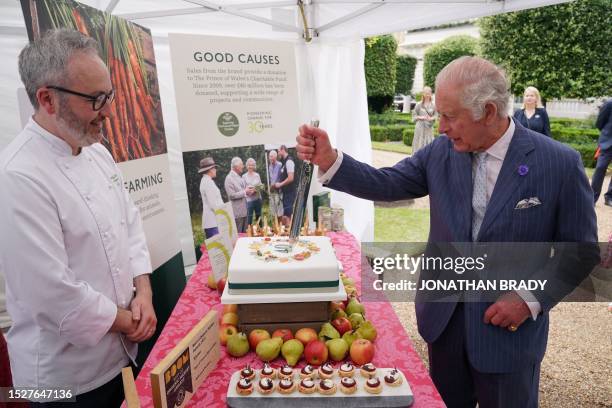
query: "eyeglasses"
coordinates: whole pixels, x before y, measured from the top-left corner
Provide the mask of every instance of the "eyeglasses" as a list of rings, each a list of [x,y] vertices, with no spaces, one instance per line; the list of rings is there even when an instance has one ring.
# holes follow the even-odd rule
[[[56,86],[47,86],[47,88],[74,95],[79,96],[87,100],[92,102],[92,109],[95,111],[99,111],[105,106],[107,102],[112,103],[115,97],[115,90],[113,89],[108,93],[102,92],[96,95],[89,95],[74,91],[64,88]]]

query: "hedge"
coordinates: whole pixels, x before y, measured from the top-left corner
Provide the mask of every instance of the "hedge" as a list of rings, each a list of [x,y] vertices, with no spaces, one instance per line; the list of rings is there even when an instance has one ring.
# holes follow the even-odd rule
[[[369,121],[370,125],[397,125],[402,124],[406,126],[413,125],[412,119],[412,115],[399,112],[388,111],[380,114],[374,113],[369,113]]]
[[[408,146],[412,146],[414,135],[414,128],[407,128],[403,130],[402,140],[403,138],[403,143]]]
[[[562,127],[561,125],[553,123],[551,126],[551,133],[553,138],[560,142],[568,144],[591,144],[596,146],[599,138],[599,131],[596,129],[576,128],[568,127]]]
[[[402,94],[406,95],[410,93],[412,89],[414,80],[415,70],[417,63],[417,59],[411,56],[407,55],[397,56],[396,78],[395,91],[396,94]]]
[[[364,65],[369,109],[376,112],[382,112],[392,104],[396,80],[396,55],[397,43],[395,39],[389,35],[369,38],[365,40],[365,52]]]
[[[430,86],[434,91],[435,79],[438,73],[448,64],[452,61],[462,56],[468,55],[472,56],[478,54],[478,40],[470,36],[464,35],[450,37],[432,46],[425,52],[423,72],[425,85]]]
[[[568,146],[576,150],[581,156],[584,167],[595,168],[596,163],[596,159],[594,157],[596,151],[597,145],[581,144],[575,144],[569,143]]]
[[[391,141],[402,141],[403,133],[403,130],[407,127],[399,125],[394,125],[384,126],[372,125],[370,128],[371,141],[376,141],[382,142]]]

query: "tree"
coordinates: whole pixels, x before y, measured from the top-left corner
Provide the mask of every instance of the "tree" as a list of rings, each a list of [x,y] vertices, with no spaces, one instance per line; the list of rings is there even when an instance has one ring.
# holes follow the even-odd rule
[[[374,111],[380,113],[391,105],[395,91],[396,75],[396,55],[397,43],[395,39],[389,35],[369,38],[365,40],[365,53],[364,64],[369,108]]]
[[[424,61],[424,79],[425,85],[430,86],[433,90],[435,86],[435,79],[438,73],[450,62],[462,56],[468,55],[471,56],[478,54],[478,40],[470,36],[465,35],[451,36],[432,46],[425,52]]]
[[[499,15],[480,19],[481,44],[484,57],[504,66],[511,78],[513,93],[522,95],[525,87],[534,86],[539,89],[544,98],[582,98],[612,95],[612,55],[610,51],[610,38],[612,38],[612,2],[608,0],[579,0],[570,3]]]
[[[415,70],[417,62],[417,59],[411,56],[406,55],[397,56],[396,79],[395,94],[409,94],[413,86]]]

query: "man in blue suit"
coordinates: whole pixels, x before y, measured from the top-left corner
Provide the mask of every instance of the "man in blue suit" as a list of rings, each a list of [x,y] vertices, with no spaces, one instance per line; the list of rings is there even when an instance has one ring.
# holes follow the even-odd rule
[[[578,152],[551,139],[522,127],[508,116],[510,96],[509,82],[501,69],[488,61],[475,57],[461,57],[444,68],[436,78],[436,106],[439,113],[441,136],[414,155],[389,168],[376,169],[332,148],[325,130],[303,125],[299,130],[297,151],[302,159],[310,160],[319,166],[319,179],[328,186],[369,200],[390,201],[430,196],[430,244],[460,242],[597,243],[597,228],[591,190]],[[448,407],[458,407],[537,407],[540,364],[545,352],[548,332],[548,312],[561,298],[541,292],[511,291],[503,294],[494,302],[464,302],[461,294],[446,302],[416,302],[418,331],[428,344],[431,377]],[[563,280],[570,288],[579,284],[599,260],[597,251],[572,251],[571,266],[552,268],[549,261],[555,256],[548,256],[538,272],[550,277],[556,274],[567,274]]]
[[[592,188],[594,192],[594,200],[596,203],[600,195],[603,182],[609,164],[612,160],[612,99],[608,99],[601,108],[597,118],[596,125],[600,132],[599,142],[600,154],[597,160],[596,168],[592,177]],[[612,179],[604,196],[606,206],[612,206]]]

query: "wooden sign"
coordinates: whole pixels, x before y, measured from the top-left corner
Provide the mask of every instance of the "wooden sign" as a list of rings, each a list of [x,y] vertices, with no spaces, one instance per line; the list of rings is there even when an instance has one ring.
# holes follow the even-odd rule
[[[200,386],[211,371],[215,368],[220,357],[219,331],[217,315],[217,311],[210,311],[151,372],[151,381],[153,392],[154,408],[173,408],[184,407]]]

